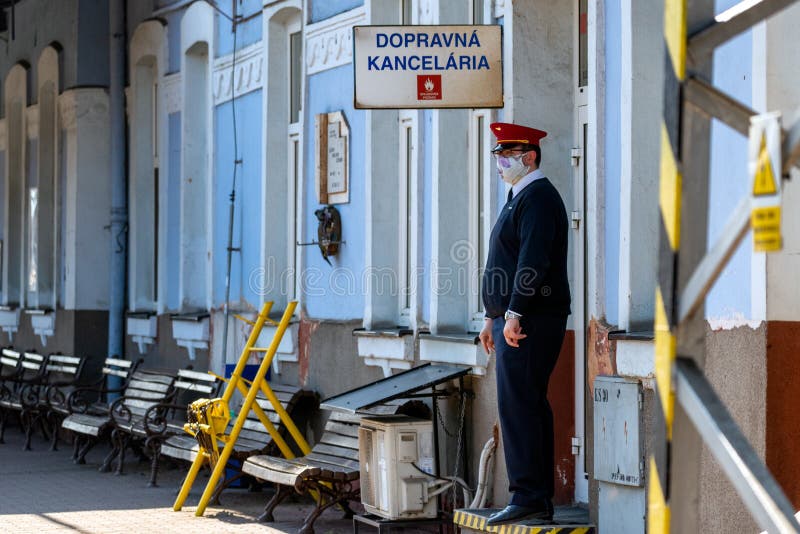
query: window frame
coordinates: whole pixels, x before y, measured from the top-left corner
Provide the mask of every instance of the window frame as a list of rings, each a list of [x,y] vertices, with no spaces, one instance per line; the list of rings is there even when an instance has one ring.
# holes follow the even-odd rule
[[[418,258],[417,249],[419,241],[418,237],[419,219],[417,212],[419,198],[419,125],[418,112],[409,110],[400,110],[398,118],[399,139],[398,148],[398,191],[405,193],[399,194],[398,221],[398,325],[412,328],[416,326],[417,299],[418,284],[416,280]],[[408,146],[409,139],[413,145]]]

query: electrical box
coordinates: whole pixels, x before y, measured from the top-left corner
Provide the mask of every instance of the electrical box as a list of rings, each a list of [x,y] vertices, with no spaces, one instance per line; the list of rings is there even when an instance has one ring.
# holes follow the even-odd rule
[[[437,505],[435,496],[428,496],[429,483],[433,478],[433,429],[431,421],[399,415],[377,417],[363,417],[359,429],[360,478],[362,503],[366,511],[388,519],[432,518],[437,516]]]
[[[642,419],[643,396],[640,382],[619,377],[600,376],[595,379],[593,400],[594,406],[594,475],[597,480],[628,486],[644,486],[643,428]]]

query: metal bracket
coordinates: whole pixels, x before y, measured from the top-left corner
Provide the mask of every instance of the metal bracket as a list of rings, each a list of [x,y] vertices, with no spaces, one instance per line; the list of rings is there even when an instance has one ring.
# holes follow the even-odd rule
[[[576,167],[580,164],[580,159],[583,153],[583,148],[571,148],[571,166]]]
[[[296,246],[306,246],[319,245],[321,244],[317,241],[313,241],[309,242],[303,243],[300,242],[296,242]],[[346,244],[346,241],[342,240],[344,241],[332,241],[325,243],[328,244]]]
[[[571,228],[575,229],[579,229],[580,227],[580,223],[582,219],[581,212],[579,211],[572,211],[571,216]]]

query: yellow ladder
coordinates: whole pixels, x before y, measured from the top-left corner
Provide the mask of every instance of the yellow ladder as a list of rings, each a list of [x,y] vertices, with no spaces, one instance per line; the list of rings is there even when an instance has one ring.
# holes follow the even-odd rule
[[[279,323],[269,347],[263,348],[255,346],[265,322],[274,323],[267,317],[274,302],[265,303],[257,318],[234,371],[221,398],[208,401],[224,408],[225,413],[229,413],[227,407],[235,390],[239,391],[246,398],[229,436],[224,434],[224,429],[227,423],[220,430],[218,425],[203,426],[203,431],[212,432],[211,439],[203,440],[197,455],[186,477],[173,507],[174,512],[181,510],[201,467],[207,462],[211,463],[213,470],[198,505],[195,515],[202,516],[223,473],[249,412],[253,410],[258,418],[267,430],[285,458],[290,459],[295,457],[291,449],[275,427],[255,400],[259,390],[267,398],[299,448],[305,454],[310,453],[310,447],[289,415],[265,379],[266,374],[297,305],[295,300],[288,304]],[[255,377],[251,383],[241,376],[250,355],[255,352],[265,353]],[[216,440],[222,441],[225,445],[217,460]],[[194,435],[195,431],[190,430],[190,425],[186,425],[187,432]],[[210,449],[202,444],[210,442],[214,448]]]

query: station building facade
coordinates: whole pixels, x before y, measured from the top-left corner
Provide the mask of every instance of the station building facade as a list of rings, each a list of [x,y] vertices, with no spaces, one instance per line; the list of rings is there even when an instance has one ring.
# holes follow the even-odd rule
[[[324,398],[429,361],[472,366],[466,415],[467,479],[474,485],[478,456],[497,419],[493,360],[474,340],[484,317],[478,288],[490,231],[508,191],[495,174],[489,124],[500,119],[545,129],[542,168],[564,198],[571,224],[570,264],[573,311],[549,395],[556,415],[557,501],[589,504],[594,520],[611,532],[644,532],[646,485],[622,486],[597,482],[594,471],[593,379],[601,375],[624,376],[642,388],[641,418],[646,429],[654,417],[652,325],[657,267],[660,124],[663,77],[662,6],[622,0],[278,0],[190,1],[21,0],[14,4],[14,24],[0,46],[2,89],[0,129],[0,238],[2,242],[0,344],[41,351],[86,354],[97,363],[113,352],[153,367],[192,367],[222,373],[237,360],[249,327],[233,316],[252,317],[267,300],[279,314],[290,300],[299,300],[298,311],[272,365],[272,379],[308,387]],[[706,373],[796,506],[800,506],[798,431],[791,419],[792,392],[800,383],[794,355],[800,314],[800,287],[796,281],[800,221],[790,209],[784,209],[784,251],[767,256],[754,252],[748,237],[706,300]],[[364,110],[353,107],[352,27],[373,24],[501,24],[503,29],[504,105],[501,109]],[[797,61],[787,52],[792,26],[800,17],[796,6],[723,45],[715,54],[710,80],[756,111],[781,110],[787,128],[798,118]],[[317,174],[321,116],[347,125],[347,188],[340,212],[343,242],[329,262],[319,253],[316,210],[322,207]],[[711,128],[708,247],[713,244],[738,200],[749,193],[746,139],[715,120]],[[698,523],[713,528],[755,526],[705,450],[696,478]],[[459,400],[443,400],[443,458],[456,458]],[[493,503],[503,505],[507,498],[504,458],[498,453],[493,474]],[[124,41],[122,76],[113,68],[116,38]],[[122,204],[110,178],[124,172]],[[717,14],[736,2],[719,0],[706,6]],[[784,187],[785,206],[795,197],[796,180]],[[645,456],[651,445],[647,432],[637,453]],[[638,519],[617,525],[618,510]]]

